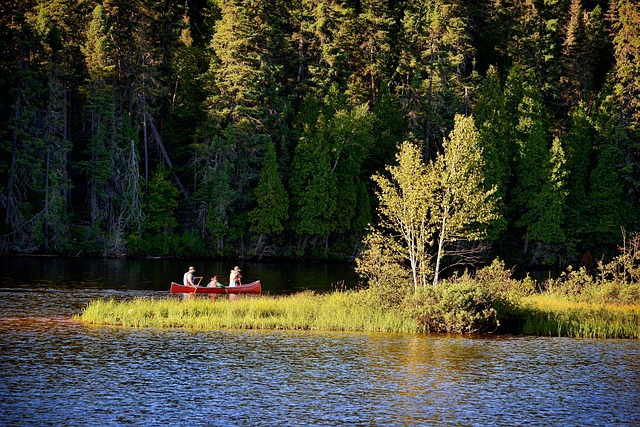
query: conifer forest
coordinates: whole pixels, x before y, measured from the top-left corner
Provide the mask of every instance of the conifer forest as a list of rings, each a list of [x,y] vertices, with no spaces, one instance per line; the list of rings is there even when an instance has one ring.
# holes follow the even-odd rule
[[[451,170],[472,161],[465,178],[449,180],[446,194],[464,194],[471,180],[483,186],[494,210],[482,216],[484,202],[478,198],[465,224],[483,228],[482,248],[485,259],[500,257],[510,265],[560,267],[572,264],[591,265],[616,253],[625,236],[640,231],[640,1],[629,0],[3,0],[0,11],[0,254],[42,254],[109,257],[188,257],[352,261],[362,253],[384,206],[387,213],[402,211],[404,200],[380,202],[380,193],[399,178],[402,146],[419,154],[414,171],[433,163],[455,142],[461,161],[448,160]],[[438,189],[424,188],[421,195],[442,201]],[[462,235],[450,229],[454,245],[467,247]]]

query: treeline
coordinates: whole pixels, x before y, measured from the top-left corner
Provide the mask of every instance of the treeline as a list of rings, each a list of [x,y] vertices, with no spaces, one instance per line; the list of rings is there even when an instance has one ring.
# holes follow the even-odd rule
[[[0,3],[0,156],[0,253],[39,253],[108,256],[211,256],[352,260],[361,250],[367,224],[377,221],[373,177],[395,161],[398,144],[407,141],[418,147],[426,163],[442,152],[457,113],[474,119],[485,164],[483,182],[494,190],[499,216],[490,223],[487,238],[494,253],[513,265],[588,263],[615,252],[622,230],[640,230],[640,7],[635,0],[400,0],[182,0],[10,0]]]

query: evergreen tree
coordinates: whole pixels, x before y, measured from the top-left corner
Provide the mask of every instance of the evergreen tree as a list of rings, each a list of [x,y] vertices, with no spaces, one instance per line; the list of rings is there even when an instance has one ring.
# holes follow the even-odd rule
[[[322,99],[330,87],[334,84],[344,87],[349,72],[347,53],[343,46],[343,41],[348,39],[348,26],[354,16],[354,12],[345,2],[338,0],[301,0],[291,14],[295,17],[294,26],[295,30],[292,36],[292,40],[295,45],[297,71],[296,81],[301,87],[304,93],[312,94]]]
[[[336,177],[332,179],[339,184],[339,192],[336,202],[336,210],[333,217],[332,226],[332,231],[345,232],[351,229],[352,222],[356,215],[357,200],[359,183],[362,179],[363,166],[368,157],[373,140],[372,129],[373,114],[369,112],[367,103],[348,110],[338,110],[329,122],[329,140],[331,156],[331,173]]]
[[[68,176],[69,164],[68,154],[70,149],[68,130],[68,110],[65,71],[73,67],[64,55],[65,48],[73,49],[71,42],[67,47],[66,26],[60,16],[50,13],[58,8],[64,10],[69,5],[64,2],[49,4],[36,2],[23,4],[24,8],[16,8],[15,22],[10,26],[16,36],[21,35],[11,56],[14,60],[12,78],[16,88],[11,94],[10,119],[8,124],[10,135],[10,152],[6,170],[7,174],[6,189],[2,198],[7,229],[13,232],[5,234],[4,250],[11,246],[29,252],[40,250],[49,253],[58,253],[64,249],[68,226],[68,208],[70,185]]]
[[[406,126],[399,107],[396,101],[390,92],[387,84],[382,84],[376,102],[373,106],[373,112],[375,116],[373,122],[373,136],[374,140],[370,151],[369,160],[364,164],[365,170],[364,175],[368,177],[383,170],[385,165],[390,163],[394,158],[395,148],[401,142],[405,135]]]
[[[545,104],[554,113],[558,110],[558,104],[560,67],[559,63],[561,40],[561,23],[560,18],[565,11],[562,2],[557,1],[541,2],[530,0],[507,3],[508,17],[512,20],[510,25],[511,31],[506,49],[512,65],[518,65],[524,70],[532,70],[536,79],[536,86],[539,87]]]
[[[562,243],[564,239],[563,234],[558,232],[562,219],[562,215],[547,216],[547,209],[557,203],[556,197],[561,197],[562,189],[562,175],[559,171],[554,174],[554,170],[560,166],[556,162],[562,163],[559,146],[556,151],[555,161],[551,157],[551,146],[548,134],[549,124],[539,91],[535,86],[535,79],[530,75],[528,80],[523,83],[523,97],[518,106],[518,122],[516,128],[516,140],[518,148],[515,166],[515,181],[513,203],[516,226],[524,229],[524,252],[528,253],[530,241],[552,244]]]
[[[308,238],[312,236],[327,238],[332,229],[331,225],[337,208],[338,191],[336,175],[332,173],[332,160],[330,151],[328,126],[320,105],[312,96],[305,98],[305,105],[301,110],[307,112],[306,116],[300,119],[303,127],[301,136],[296,146],[293,161],[291,178],[289,183],[292,197],[292,228],[301,238],[299,250],[303,251],[306,247]]]
[[[590,59],[590,53],[586,37],[586,14],[582,8],[582,0],[571,0],[570,17],[567,25],[566,34],[562,50],[564,72],[560,79],[560,83],[563,90],[562,95],[567,106],[572,108],[580,101],[588,82],[592,80],[592,69],[589,63]]]
[[[532,241],[536,243],[532,251],[532,258],[531,263],[536,264],[540,263],[549,265],[555,263],[561,266],[564,261],[564,245],[566,237],[563,227],[566,191],[564,180],[566,173],[564,168],[565,160],[564,153],[559,139],[555,138],[551,147],[548,158],[548,164],[543,165],[547,179],[541,187],[540,191],[531,195],[531,200],[520,222],[522,224],[527,224],[526,242]]]
[[[590,11],[585,10],[582,0],[572,0],[569,17],[565,31],[565,39],[562,46],[562,55],[561,62],[563,70],[560,80],[564,105],[567,110],[574,109],[580,100],[590,101],[595,98],[596,90],[600,89],[604,81],[606,73],[610,68],[612,59],[611,55],[612,47],[608,38],[602,10],[598,4]]]
[[[352,22],[347,34],[349,38],[344,49],[349,53],[350,70],[351,74],[348,79],[348,87],[347,92],[351,103],[356,105],[368,102],[375,103],[382,83],[391,73],[392,61],[392,52],[391,39],[394,23],[393,11],[389,10],[390,3],[386,0],[363,0],[361,6],[361,11]]]
[[[86,43],[83,48],[89,73],[89,78],[85,87],[86,95],[90,103],[87,110],[90,116],[91,139],[88,145],[86,161],[78,162],[77,166],[86,174],[91,226],[97,233],[101,229],[110,229],[115,223],[115,208],[113,204],[116,198],[113,186],[116,179],[114,163],[117,146],[117,135],[113,133],[118,127],[115,111],[116,109],[114,93],[115,69],[114,49],[109,31],[108,17],[102,5],[97,5],[93,11],[93,18],[88,27]]]
[[[144,208],[146,218],[140,234],[133,234],[128,237],[133,250],[145,255],[155,254],[168,255],[173,255],[177,253],[178,245],[178,239],[175,233],[178,224],[176,214],[178,207],[179,190],[168,180],[168,171],[161,167],[154,174],[149,185],[149,195],[146,200]]]
[[[208,174],[206,182],[216,181],[220,165],[224,165],[224,174],[229,177],[229,188],[221,191],[226,195],[234,194],[231,200],[216,193],[209,193],[211,203],[216,203],[216,209],[201,217],[218,224],[224,223],[235,213],[246,212],[251,203],[251,191],[257,180],[260,157],[272,132],[285,108],[278,100],[283,63],[282,52],[287,50],[283,31],[284,3],[255,0],[248,2],[236,1],[220,3],[221,18],[217,22],[211,45],[213,52],[210,69],[211,94],[205,103],[209,121],[200,128],[200,137],[207,142],[203,145],[220,151],[201,156],[200,159],[221,159],[214,164],[197,165]],[[221,204],[221,200],[227,200],[226,204]],[[234,189],[233,193],[229,192],[230,187]]]
[[[586,246],[589,242],[585,239],[590,227],[588,223],[589,209],[588,203],[589,197],[589,175],[592,167],[593,147],[596,146],[597,132],[592,120],[588,115],[584,103],[580,103],[572,112],[570,128],[567,134],[562,137],[562,144],[565,148],[567,161],[566,166],[567,173],[566,182],[567,197],[566,204],[565,226],[571,249],[575,248],[581,252],[586,250]]]
[[[249,221],[252,224],[250,230],[261,235],[255,247],[260,248],[262,244],[262,240],[265,234],[281,234],[285,229],[285,223],[289,216],[289,200],[278,167],[275,146],[272,142],[268,142],[266,151],[258,185],[254,191],[254,195],[257,205],[254,209],[249,212]]]
[[[596,254],[602,254],[607,246],[612,245],[619,241],[620,235],[620,229],[625,223],[625,209],[627,205],[624,192],[624,186],[618,170],[621,161],[619,152],[611,145],[606,145],[599,153],[596,167],[592,170],[590,178],[590,195],[588,207],[589,211],[589,225],[588,238],[596,247],[592,250]]]
[[[397,71],[398,80],[396,93],[401,103],[408,126],[408,131],[414,138],[427,142],[424,148],[426,159],[432,157],[442,140],[446,130],[451,128],[454,112],[463,111],[465,103],[464,83],[467,72],[467,64],[471,57],[472,49],[467,31],[467,21],[461,3],[456,0],[411,0],[407,1],[402,21],[403,26],[402,43],[403,47]]]
[[[624,124],[631,125],[633,129],[637,131],[640,120],[640,73],[640,24],[640,4],[631,0],[612,0],[610,14],[612,22],[615,66],[614,77],[615,83],[614,92],[618,102],[621,106],[622,119]]]
[[[506,227],[507,205],[507,198],[510,187],[512,173],[513,159],[515,155],[514,139],[511,133],[513,124],[511,115],[506,106],[505,91],[502,86],[498,70],[490,66],[477,91],[473,114],[480,137],[482,150],[485,166],[485,183],[487,188],[495,188],[496,209],[498,214],[497,219],[489,226],[489,236],[491,240],[496,240]]]

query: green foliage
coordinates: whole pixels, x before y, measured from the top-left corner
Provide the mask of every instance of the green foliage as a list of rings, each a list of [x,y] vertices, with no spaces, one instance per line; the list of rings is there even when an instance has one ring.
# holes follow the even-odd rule
[[[259,182],[254,192],[257,205],[253,210],[249,212],[249,219],[252,224],[250,230],[259,233],[271,233],[280,234],[284,229],[284,223],[288,218],[288,212],[289,202],[287,193],[282,183],[281,176],[278,169],[278,165],[274,143],[268,142]]]
[[[433,238],[434,231],[430,222],[430,213],[436,189],[432,184],[436,179],[433,171],[429,171],[427,167],[422,161],[422,157],[418,148],[410,142],[405,142],[400,146],[396,157],[398,166],[387,166],[389,176],[380,174],[374,175],[373,179],[379,186],[377,193],[379,204],[378,210],[380,215],[379,223],[380,231],[388,241],[389,248],[397,253],[399,258],[408,264],[415,288],[426,285],[429,277],[433,270],[431,263],[432,254],[428,250]],[[369,241],[374,244],[385,244],[375,238]]]
[[[145,206],[145,210],[147,217],[144,228],[146,232],[157,233],[170,232],[177,226],[176,213],[178,206],[178,201],[179,191],[168,179],[168,174],[166,170],[160,169],[154,175],[149,185],[149,194]]]
[[[474,247],[465,252],[461,245],[468,241],[481,241],[487,236],[487,225],[498,218],[494,196],[495,188],[486,190],[484,180],[485,167],[480,136],[475,126],[473,118],[456,115],[454,128],[443,145],[444,151],[433,164],[436,190],[435,200],[431,200],[431,224],[436,230],[436,262],[434,280],[434,286],[438,283],[442,260],[448,253],[462,258],[471,254],[476,255],[479,251]]]
[[[502,322],[511,309],[511,303],[500,293],[491,291],[483,287],[479,287],[474,281],[463,278],[452,281],[445,280],[437,287],[427,287],[421,288],[407,300],[405,308],[418,323],[419,329],[425,332],[467,333],[488,333],[495,332],[502,326]]]
[[[320,107],[313,99],[307,98],[306,102],[308,107],[302,110],[310,113],[301,119],[302,133],[295,150],[292,166],[291,179],[289,183],[292,197],[292,206],[293,230],[299,235],[314,235],[327,236],[331,230],[331,224],[333,216],[336,212],[338,195],[336,177],[332,170],[327,120]]]
[[[359,186],[363,179],[361,175],[373,144],[372,125],[374,115],[370,112],[367,104],[362,104],[350,110],[341,109],[336,111],[329,124],[329,134],[331,149],[331,161],[332,169],[331,173],[335,175],[335,180],[339,185],[339,193],[337,194],[336,205],[331,226],[332,231],[345,232],[353,228],[352,224],[357,214],[357,207]]]
[[[476,271],[474,278],[478,285],[492,291],[498,292],[511,298],[518,298],[530,295],[536,291],[536,282],[528,276],[520,281],[512,278],[513,271],[506,268],[505,261],[495,258],[491,264]]]
[[[403,249],[398,242],[389,239],[376,230],[371,230],[365,237],[363,242],[365,247],[361,255],[357,260],[356,272],[368,280],[368,296],[371,302],[375,305],[387,308],[399,306],[412,287],[408,286],[411,281],[408,270],[404,266],[404,261],[401,255]]]
[[[640,65],[637,60],[640,55],[640,5],[636,2],[625,0],[616,0],[611,3],[611,11],[613,22],[612,29],[613,37],[615,65],[614,70],[614,94],[619,102],[624,122],[629,124],[637,131],[640,124],[640,81],[638,77],[640,73]]]
[[[614,146],[605,146],[598,155],[597,165],[591,172],[590,181],[591,185],[589,203],[589,237],[600,244],[612,243],[618,240],[620,226],[623,222],[625,205],[624,188],[620,178],[619,170],[615,165],[620,163],[620,153]]]
[[[496,254],[513,265],[568,265],[586,251],[609,258],[614,251],[620,226],[636,232],[640,223],[639,112],[637,2],[622,0],[587,2],[575,0],[484,2],[433,0],[338,2],[332,0],[195,2],[33,0],[0,4],[0,136],[3,141],[0,158],[0,251],[65,253],[78,246],[72,229],[86,228],[90,243],[82,252],[115,255],[159,250],[176,252],[174,237],[189,232],[206,243],[200,255],[247,255],[247,241],[288,257],[302,255],[351,260],[365,224],[377,222],[371,174],[386,176],[385,165],[395,165],[394,149],[404,140],[414,143],[426,164],[446,157],[458,111],[474,117],[480,139],[471,138],[483,159],[482,171],[469,180],[495,193],[497,217],[470,227],[483,230],[483,242],[491,241]],[[144,189],[161,166],[179,186],[179,212],[159,211],[151,221],[158,230],[171,222],[171,249],[158,241],[141,251]],[[420,269],[416,283],[462,260],[457,254],[433,249],[441,244],[430,229],[423,241],[441,265]],[[451,221],[433,211],[427,214],[430,228],[445,218],[444,235],[454,249],[481,249],[480,244],[445,228]],[[446,194],[434,176],[445,170],[434,164],[426,202]],[[471,202],[456,207],[470,211]],[[252,257],[264,253],[251,247]],[[269,154],[273,143],[276,161]]]
[[[589,272],[585,267],[581,267],[576,271],[570,266],[563,272],[559,278],[548,281],[546,290],[549,294],[573,301],[588,302],[603,304],[640,305],[640,234],[633,234],[627,241],[625,232],[623,234],[624,239],[623,245],[620,249],[621,253],[608,263],[599,262],[595,272]]]
[[[589,231],[589,171],[596,139],[596,131],[591,119],[587,114],[585,104],[579,104],[571,115],[572,125],[567,134],[562,137],[562,144],[565,149],[567,162],[566,167],[567,174],[566,181],[567,194],[565,219],[568,238],[578,242],[580,249],[585,247],[584,243],[585,236]]]
[[[295,30],[291,38],[299,45],[296,60],[297,70],[297,82],[305,87],[305,93],[322,100],[328,89],[334,84],[343,85],[346,77],[344,70],[350,69],[347,63],[347,55],[342,44],[347,37],[348,25],[353,15],[353,10],[346,4],[329,0],[302,0],[293,11]]]

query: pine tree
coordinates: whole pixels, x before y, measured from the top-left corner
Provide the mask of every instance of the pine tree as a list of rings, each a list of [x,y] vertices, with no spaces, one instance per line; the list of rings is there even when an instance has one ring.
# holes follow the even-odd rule
[[[73,51],[74,46],[69,37],[65,11],[72,17],[68,2],[27,2],[13,12],[15,21],[9,26],[15,36],[20,35],[20,40],[16,40],[16,48],[11,50],[10,57],[14,60],[12,81],[16,88],[10,95],[13,102],[10,108],[10,156],[8,162],[6,188],[2,198],[6,214],[5,219],[7,228],[14,232],[5,234],[4,248],[11,246],[20,251],[31,252],[39,250],[49,253],[58,253],[64,250],[69,223],[68,206],[70,196],[69,167],[68,154],[70,150],[68,113],[67,72],[75,66],[65,54],[66,49]],[[56,14],[57,8],[62,13]]]
[[[406,126],[399,107],[395,99],[390,92],[388,84],[383,84],[380,89],[378,97],[376,102],[373,106],[373,112],[375,116],[373,123],[373,135],[374,141],[371,148],[369,158],[364,166],[365,168],[364,175],[368,177],[375,173],[381,172],[386,164],[393,160],[396,147],[403,139],[405,135]]]
[[[375,103],[382,83],[391,73],[392,61],[392,47],[391,36],[394,24],[394,17],[388,0],[364,0],[361,6],[361,11],[351,23],[345,48],[349,55],[349,69],[352,73],[348,78],[348,87],[347,92],[350,102],[355,105],[367,102]]]
[[[534,79],[532,75],[522,86],[523,96],[518,107],[518,123],[516,127],[516,137],[518,148],[515,166],[515,181],[513,202],[515,225],[523,230],[524,253],[528,253],[532,242],[536,244],[533,250],[533,262],[544,261],[548,263],[554,260],[554,255],[549,255],[550,245],[556,248],[566,240],[561,227],[563,223],[562,208],[565,196],[564,183],[564,154],[557,139],[552,145],[548,133],[549,123],[542,101],[540,92],[535,86]]]
[[[285,223],[289,216],[289,202],[288,195],[282,182],[281,175],[278,168],[275,146],[272,142],[268,142],[266,151],[258,185],[254,191],[254,195],[257,205],[253,210],[249,212],[249,220],[251,224],[250,231],[260,234],[259,243],[255,246],[260,247],[262,239],[265,234],[281,234],[285,228]]]
[[[160,166],[155,172],[149,184],[149,195],[146,200],[144,210],[147,216],[140,233],[130,235],[129,238],[132,248],[145,255],[152,254],[173,255],[177,253],[178,245],[177,235],[175,234],[178,224],[176,216],[178,205],[179,190],[170,181],[168,171]]]
[[[602,10],[598,4],[590,11],[586,10],[581,0],[572,0],[569,19],[566,25],[561,61],[563,71],[560,80],[565,109],[570,110],[575,108],[578,102],[582,100],[589,102],[595,98],[596,92],[601,88],[612,61],[612,47],[607,35],[607,31]]]
[[[403,28],[402,42],[403,46],[397,71],[399,80],[396,92],[401,103],[410,134],[415,138],[426,142],[424,149],[426,158],[432,157],[443,139],[446,129],[451,129],[454,112],[464,110],[465,102],[465,78],[468,72],[467,66],[472,54],[472,49],[467,29],[467,20],[461,3],[456,0],[412,0],[407,2],[402,20]]]
[[[336,177],[331,179],[339,184],[339,191],[332,223],[332,231],[345,233],[351,228],[352,222],[356,215],[356,211],[359,182],[364,179],[362,173],[373,142],[372,128],[373,114],[369,112],[368,104],[363,104],[350,110],[338,110],[328,123],[329,140],[331,156],[331,173]]]
[[[631,0],[614,0],[611,4],[611,13],[613,40],[615,56],[615,67],[614,76],[615,84],[614,89],[617,100],[622,107],[622,119],[624,124],[628,124],[637,132],[640,122],[640,81],[638,77],[640,73],[640,26],[640,4]]]
[[[336,0],[301,0],[291,14],[295,17],[294,24],[295,31],[292,35],[292,40],[295,45],[297,70],[296,77],[296,82],[303,89],[304,93],[311,94],[322,99],[330,87],[334,84],[344,88],[349,71],[347,52],[343,47],[344,40],[348,40],[349,23],[353,20],[354,12],[350,7],[342,1]]]
[[[491,66],[487,71],[486,75],[481,82],[477,92],[473,115],[481,140],[480,144],[485,164],[485,183],[487,188],[496,188],[495,198],[498,217],[489,227],[489,235],[491,240],[496,240],[506,227],[507,199],[512,172],[512,160],[515,154],[514,140],[510,131],[513,126],[512,119],[506,106],[505,93],[497,69]]]
[[[598,155],[596,167],[592,170],[590,178],[590,195],[588,207],[589,211],[589,228],[588,237],[596,246],[594,253],[602,253],[605,246],[614,244],[619,241],[620,229],[625,223],[625,210],[628,202],[625,201],[624,188],[618,169],[620,162],[620,154],[611,144],[603,148]]]
[[[301,120],[303,127],[301,136],[296,146],[292,166],[292,172],[290,182],[293,229],[301,238],[299,249],[304,251],[309,236],[322,237],[326,239],[332,230],[331,225],[337,208],[338,186],[336,175],[332,173],[332,160],[330,152],[328,126],[319,104],[310,96],[305,99],[305,106],[301,111],[307,111],[308,115]]]
[[[209,78],[211,96],[206,101],[207,120],[200,129],[199,137],[206,142],[200,147],[209,147],[217,151],[198,156],[205,161],[216,159],[214,163],[197,164],[204,171],[206,182],[214,182],[220,172],[220,165],[224,165],[224,175],[229,178],[229,187],[221,189],[222,193],[208,193],[209,202],[216,204],[216,208],[207,215],[200,215],[216,224],[228,224],[230,220],[244,222],[240,217],[244,215],[251,204],[251,193],[258,179],[260,156],[278,127],[285,106],[279,97],[283,66],[283,54],[287,49],[282,28],[285,12],[284,3],[255,0],[248,2],[236,1],[220,3],[221,19],[217,21],[211,45],[213,55],[211,60]]]
[[[567,196],[566,201],[565,227],[569,246],[581,252],[588,250],[589,241],[585,238],[589,231],[590,225],[588,219],[589,215],[589,179],[594,147],[596,146],[597,132],[592,119],[588,114],[584,103],[580,103],[571,113],[571,124],[568,133],[562,136],[561,140],[566,153],[566,168],[567,172],[566,181]]]
[[[570,16],[566,31],[566,36],[563,44],[562,55],[562,62],[564,66],[564,72],[560,79],[560,83],[563,89],[562,95],[567,106],[572,109],[582,98],[587,84],[592,78],[592,71],[589,63],[590,57],[586,36],[586,25],[585,21],[586,15],[582,8],[582,0],[571,0]]]

